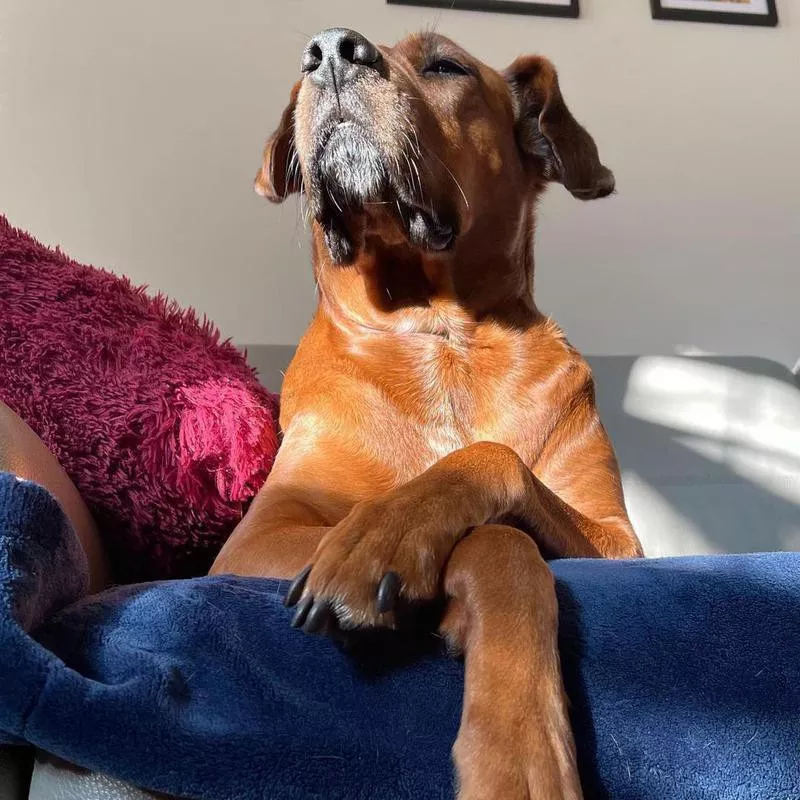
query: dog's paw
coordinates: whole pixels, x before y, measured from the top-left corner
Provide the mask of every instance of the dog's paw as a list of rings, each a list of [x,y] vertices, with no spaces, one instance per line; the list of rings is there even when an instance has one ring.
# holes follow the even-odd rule
[[[438,595],[442,569],[456,541],[433,509],[427,509],[413,498],[395,495],[390,498],[366,501],[355,506],[349,515],[323,538],[312,562],[295,579],[286,598],[287,606],[297,606],[292,624],[310,633],[325,632],[335,628],[346,630],[367,627],[395,627],[401,606],[434,599]]]

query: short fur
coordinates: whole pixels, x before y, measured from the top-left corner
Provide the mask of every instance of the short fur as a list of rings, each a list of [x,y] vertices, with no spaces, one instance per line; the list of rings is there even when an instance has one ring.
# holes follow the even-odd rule
[[[299,601],[297,622],[309,630],[398,625],[405,604],[443,599],[447,605],[440,629],[467,657],[463,719],[454,752],[462,800],[581,797],[556,648],[557,608],[552,578],[544,557],[638,557],[642,551],[626,514],[616,459],[596,412],[590,368],[533,301],[535,202],[548,181],[558,181],[581,200],[602,197],[614,190],[613,174],[600,163],[595,143],[565,106],[553,65],[538,55],[517,59],[503,74],[491,69],[442,36],[425,32],[379,50],[379,56],[342,62],[341,52],[370,52],[371,45],[355,32],[327,31],[308,45],[313,61],[267,147],[256,188],[275,201],[295,187],[304,191],[311,214],[314,268],[319,287],[319,307],[285,378],[281,419],[285,440],[270,478],[215,563],[213,571],[288,578],[312,564],[295,584],[291,600]]]

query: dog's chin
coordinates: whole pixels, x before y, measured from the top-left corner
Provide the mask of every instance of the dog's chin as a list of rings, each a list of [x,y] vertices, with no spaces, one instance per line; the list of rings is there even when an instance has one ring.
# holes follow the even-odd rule
[[[358,248],[358,229],[363,230],[365,217],[377,214],[389,216],[411,246],[428,251],[440,252],[451,248],[455,240],[455,227],[447,223],[434,211],[415,202],[407,185],[408,178],[395,174],[378,148],[360,127],[352,123],[340,123],[320,146],[311,170],[311,205],[313,215],[324,231],[327,246],[335,263],[344,265],[355,261]]]

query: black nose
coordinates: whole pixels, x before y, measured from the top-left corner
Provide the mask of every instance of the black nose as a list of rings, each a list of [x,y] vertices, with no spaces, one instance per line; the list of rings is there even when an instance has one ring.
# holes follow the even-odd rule
[[[342,28],[330,28],[313,37],[307,46],[302,59],[301,69],[320,85],[327,85],[335,80],[337,88],[363,68],[379,70],[381,55],[376,46],[356,31]]]

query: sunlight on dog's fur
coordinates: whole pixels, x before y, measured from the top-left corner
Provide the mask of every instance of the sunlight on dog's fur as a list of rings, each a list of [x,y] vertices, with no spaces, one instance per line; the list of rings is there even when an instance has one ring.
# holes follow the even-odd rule
[[[628,518],[616,458],[596,412],[591,371],[554,322],[539,311],[533,298],[535,207],[546,184],[559,183],[581,200],[611,195],[615,182],[587,131],[574,119],[562,96],[554,66],[542,56],[520,57],[501,73],[482,63],[446,37],[430,32],[409,36],[393,47],[377,46],[355,31],[331,28],[311,39],[302,57],[302,78],[294,85],[277,129],[266,145],[255,189],[274,203],[300,191],[310,219],[319,306],[284,380],[281,416],[284,439],[273,473],[218,558],[213,571],[295,578],[287,600],[296,607],[295,626],[340,637],[361,628],[402,626],[409,610],[430,604],[444,608],[438,630],[467,657],[464,709],[454,753],[461,800],[518,800],[582,797],[557,650],[557,602],[546,557],[625,557],[642,555]]]

